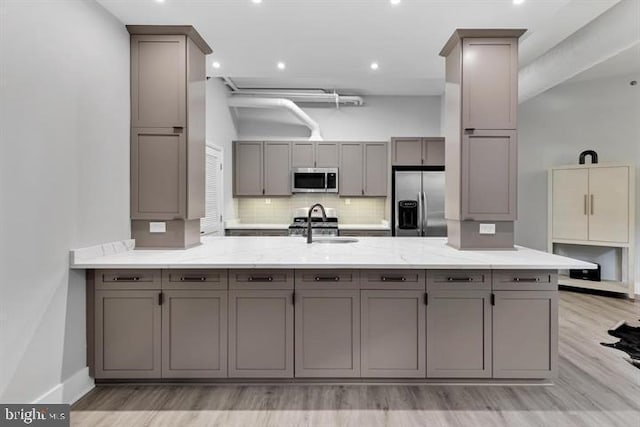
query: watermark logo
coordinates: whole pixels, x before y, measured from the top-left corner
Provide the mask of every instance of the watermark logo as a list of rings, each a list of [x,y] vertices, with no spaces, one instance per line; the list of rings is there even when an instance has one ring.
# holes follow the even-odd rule
[[[0,404],[0,427],[30,426],[55,427],[66,427],[70,426],[70,405],[66,404],[37,404],[21,405],[19,404],[5,405]]]

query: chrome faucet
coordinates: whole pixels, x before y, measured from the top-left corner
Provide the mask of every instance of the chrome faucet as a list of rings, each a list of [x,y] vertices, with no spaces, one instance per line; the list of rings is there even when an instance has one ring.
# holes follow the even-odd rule
[[[307,220],[307,243],[310,244],[312,243],[312,226],[311,217],[313,212],[316,207],[319,207],[321,210],[323,221],[327,221],[326,213],[324,207],[319,203],[315,204],[309,208]]]

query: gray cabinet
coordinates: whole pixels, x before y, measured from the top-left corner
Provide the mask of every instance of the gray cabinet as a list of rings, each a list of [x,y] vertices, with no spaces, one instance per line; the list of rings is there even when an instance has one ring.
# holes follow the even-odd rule
[[[444,156],[444,138],[436,137],[427,137],[423,138],[417,137],[414,138],[404,137],[392,138],[391,146],[392,154],[392,165],[397,166],[444,166],[445,159]]]
[[[158,220],[183,219],[187,217],[187,187],[186,158],[187,150],[185,134],[182,130],[175,129],[150,129],[133,129],[131,139],[131,219],[153,219]]]
[[[162,317],[162,378],[202,378],[227,377],[227,291],[205,290],[168,290],[163,292]]]
[[[518,63],[518,42],[516,38],[465,38],[463,42],[462,81],[462,128],[491,129],[516,129],[516,123]]]
[[[495,291],[495,304],[493,308],[493,378],[552,378],[557,376],[558,332],[558,295],[556,291]]]
[[[161,378],[161,306],[159,302],[160,290],[96,290],[95,295],[94,319],[95,323],[95,350],[94,373],[96,379],[121,378]]]
[[[384,377],[407,378],[425,378],[425,316],[424,291],[400,290],[361,290],[361,377],[379,378]]]
[[[517,159],[516,130],[477,130],[472,132],[465,133],[462,143],[461,206],[461,215],[463,220],[473,220],[480,221],[484,220],[503,221],[516,219],[517,202],[516,198],[517,184]]]
[[[254,289],[242,290],[230,290],[229,301],[229,377],[268,377],[289,378],[293,377],[293,359],[294,355],[293,342],[294,325],[293,321],[294,313],[292,294],[292,290],[262,289]]]
[[[336,142],[329,142],[297,141],[292,143],[292,160],[291,167],[296,168],[330,167],[334,168],[339,166],[339,144]]]
[[[363,144],[355,142],[353,143],[340,143],[340,161],[339,192],[340,196],[360,196],[364,195],[364,183]]]
[[[434,378],[484,378],[491,377],[491,319],[490,290],[437,290],[428,292],[428,302],[426,319],[427,361],[427,377]]]
[[[264,147],[263,151],[264,155],[264,194],[270,196],[287,196],[291,195],[291,180],[290,176],[291,162],[291,146],[289,142],[264,142]]]
[[[199,220],[205,212],[205,55],[212,52],[210,48],[191,26],[126,26],[131,35],[131,201],[132,237],[136,239],[136,247],[184,248],[199,243],[200,233]],[[165,221],[166,232],[151,233],[150,221]]]
[[[386,143],[372,143],[344,142],[340,144],[340,177],[339,192],[340,196],[364,196],[383,197],[387,195],[388,167],[388,152]]]
[[[364,195],[369,196],[374,196],[387,197],[387,183],[389,179],[388,168],[388,152],[386,143],[364,143]]]
[[[318,290],[304,289],[296,290],[295,299],[295,377],[360,377],[360,290]]]
[[[131,127],[136,128],[165,127],[186,127],[186,37],[182,35],[131,35],[131,73],[132,77],[131,94]]]
[[[327,168],[329,167],[334,168],[339,167],[339,144],[336,142],[315,142],[315,167],[323,167]]]
[[[235,141],[233,145],[234,182],[233,189],[233,196],[286,196],[291,195],[290,169],[291,165],[291,144],[287,142]]]
[[[233,196],[260,196],[264,194],[263,177],[263,143],[254,141],[239,141],[233,143],[233,157],[234,175]]]

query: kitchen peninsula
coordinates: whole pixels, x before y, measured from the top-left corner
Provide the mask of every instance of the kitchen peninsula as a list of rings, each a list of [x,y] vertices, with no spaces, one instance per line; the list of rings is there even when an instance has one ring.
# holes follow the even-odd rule
[[[503,251],[462,251],[449,247],[444,238],[395,238],[325,239],[309,244],[301,237],[204,237],[202,245],[184,250],[133,250],[132,240],[71,251],[71,268],[88,270],[88,357],[91,373],[97,380],[178,379],[264,380],[305,381],[314,378],[374,381],[382,378],[492,381],[553,379],[557,372],[558,317],[557,270],[572,268],[593,268],[591,264],[521,247]]]

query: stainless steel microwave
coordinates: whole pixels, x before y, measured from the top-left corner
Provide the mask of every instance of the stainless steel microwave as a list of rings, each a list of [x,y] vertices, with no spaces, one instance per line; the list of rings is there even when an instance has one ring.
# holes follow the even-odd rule
[[[338,168],[296,168],[292,170],[291,179],[293,193],[338,193]]]

